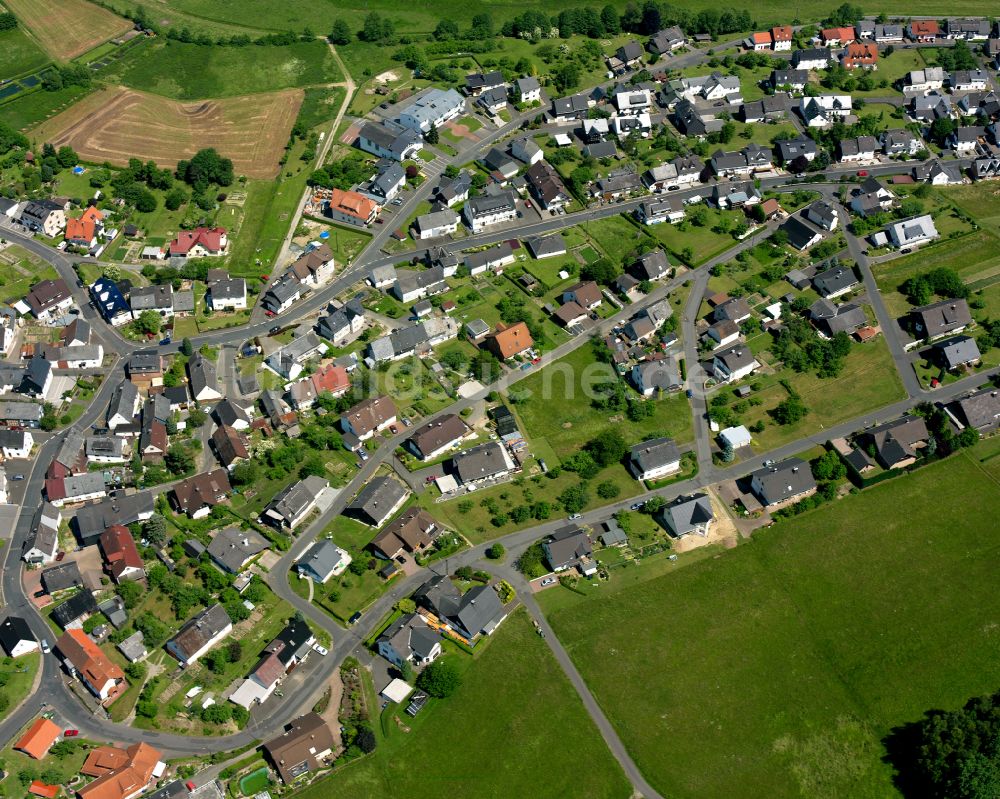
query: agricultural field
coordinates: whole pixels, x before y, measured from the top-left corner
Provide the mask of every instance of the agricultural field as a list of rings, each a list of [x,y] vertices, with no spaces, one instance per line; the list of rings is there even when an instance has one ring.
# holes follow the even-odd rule
[[[589,598],[560,589],[538,596],[558,634],[647,778],[664,796],[748,796],[783,797],[814,796],[897,797],[882,741],[896,726],[917,720],[930,708],[956,709],[970,697],[995,691],[1000,678],[992,620],[1000,610],[993,569],[996,546],[993,519],[1000,510],[1000,498],[995,487],[995,441],[987,443],[754,534],[748,544],[618,591],[613,582]],[[941,496],[964,509],[941,524]]]
[[[479,10],[476,6],[457,6],[445,0],[432,0],[412,8],[404,8],[392,0],[374,0],[364,3],[316,4],[306,0],[291,0],[278,6],[262,0],[166,0],[157,6],[157,17],[170,19],[169,9],[179,12],[176,24],[211,23],[248,25],[256,29],[301,31],[305,26],[317,31],[327,31],[335,19],[344,19],[355,29],[360,29],[367,12],[377,12],[395,21],[397,29],[404,28],[410,33],[430,33],[441,19],[453,19],[464,29]],[[554,15],[567,8],[576,8],[580,5],[570,0],[556,0],[544,3],[534,0],[524,3],[505,2],[492,5],[490,10],[496,25],[530,8]],[[888,14],[941,14],[941,4],[925,0],[910,2],[891,0],[883,10]],[[759,28],[790,21],[786,7],[771,5],[752,8]],[[947,10],[956,15],[990,15],[994,9],[982,0],[956,0]],[[818,20],[831,12],[830,4],[815,0],[795,6],[795,16],[804,21]],[[684,8],[692,12],[719,8],[708,0],[694,0]],[[617,0],[612,4],[621,11],[625,8],[626,0]]]
[[[49,60],[47,56],[21,28],[16,28],[8,31],[0,32],[0,78],[8,78],[26,73],[44,66]]]
[[[74,85],[53,91],[38,90],[19,94],[16,98],[0,106],[0,114],[5,122],[21,132],[26,132],[31,128],[52,117],[91,92],[93,89]]]
[[[190,156],[202,148],[213,147],[233,161],[236,173],[260,179],[274,178],[303,96],[301,89],[192,103],[183,103],[120,87],[110,87],[92,95],[34,129],[32,138],[50,142],[57,146],[71,145],[86,161],[124,166],[132,156],[167,166]]]
[[[54,58],[61,60],[70,60],[106,41],[133,29],[133,23],[85,0],[47,0],[43,3],[32,0],[3,0],[5,4],[31,32],[45,50]]]
[[[278,46],[219,47],[180,42],[161,38],[131,52],[100,72],[103,80],[179,100],[232,97],[342,81],[343,77],[328,46],[319,40]]]
[[[628,799],[632,790],[588,717],[580,701],[523,612],[514,613],[472,657],[447,647],[445,655],[463,670],[462,684],[453,696],[443,700],[431,699],[417,718],[406,717],[401,706],[389,706],[376,732],[382,739],[373,755],[349,765],[298,794],[303,799],[324,799],[331,796],[360,799],[376,796],[404,796],[414,799],[438,799],[444,791],[455,796],[475,796],[484,799],[518,796],[546,799],[580,794],[581,786],[589,799]],[[398,714],[404,723],[402,729],[391,719]]]

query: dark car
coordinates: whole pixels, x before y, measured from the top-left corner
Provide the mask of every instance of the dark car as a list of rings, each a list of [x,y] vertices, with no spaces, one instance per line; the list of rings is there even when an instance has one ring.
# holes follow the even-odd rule
[[[356,612],[349,618],[348,623],[352,625],[357,623],[360,619],[362,617],[362,613],[360,612]]]
[[[281,328],[280,324],[272,327],[269,331],[269,335],[274,335],[280,332]]]

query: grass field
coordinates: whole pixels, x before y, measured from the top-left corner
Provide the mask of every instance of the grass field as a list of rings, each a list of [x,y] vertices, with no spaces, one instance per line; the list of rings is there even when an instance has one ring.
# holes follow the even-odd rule
[[[542,799],[580,795],[593,799],[627,799],[632,790],[587,716],[579,699],[522,611],[507,620],[477,655],[446,654],[465,670],[460,689],[447,700],[432,700],[415,720],[399,711],[409,731],[403,731],[392,722],[383,725],[389,732],[374,754],[297,794],[302,799],[365,799],[376,796],[404,796],[410,799],[438,799],[443,795],[497,799],[511,797]]]
[[[0,250],[0,298],[19,298],[26,294],[32,285],[42,280],[56,278],[57,274],[54,268],[20,246],[10,245]]]
[[[615,379],[614,371],[608,364],[596,362],[589,346],[583,346],[564,358],[548,366],[517,384],[517,394],[530,391],[530,398],[513,406],[529,437],[545,438],[560,458],[571,454],[597,434],[609,427],[617,429],[633,444],[654,432],[662,432],[682,443],[693,439],[691,412],[683,394],[676,394],[655,401],[656,413],[650,418],[636,423],[592,407],[591,400],[584,392],[591,386]]]
[[[754,435],[754,446],[759,451],[767,451],[839,423],[876,410],[904,398],[905,393],[884,339],[880,338],[865,344],[853,344],[842,373],[837,378],[819,378],[813,373],[794,373],[787,369],[772,377],[752,377],[749,381],[761,383],[761,389],[752,395],[763,401],[761,405],[751,408],[740,417],[740,423],[748,426],[763,420],[766,426],[762,433]],[[787,379],[810,411],[807,415],[794,424],[778,425],[766,413],[788,397],[788,392],[777,381],[778,376]]]
[[[71,86],[52,92],[41,90],[23,93],[15,99],[0,106],[0,113],[6,123],[23,132],[50,118],[91,92],[93,89],[77,86]]]
[[[875,265],[873,269],[880,291],[890,312],[896,317],[909,311],[910,305],[898,289],[907,279],[939,267],[954,269],[965,282],[970,283],[1000,275],[1000,239],[987,229],[980,230],[957,239],[945,240],[919,250],[914,254],[893,260],[888,263]]]
[[[1000,508],[995,479],[978,459],[997,449],[989,443],[756,534],[750,544],[616,593],[613,584],[590,600],[563,590],[539,595],[558,633],[647,778],[666,796],[883,797],[896,795],[880,741],[896,725],[917,720],[927,708],[956,708],[972,696],[994,691],[1000,679],[994,620],[1000,612],[1000,597],[995,590],[995,517]],[[941,500],[946,498],[963,512],[941,517]]]
[[[125,166],[130,158],[150,159],[167,167],[205,147],[212,147],[233,160],[236,174],[257,178],[274,178],[278,171],[278,162],[284,150],[302,98],[301,89],[192,103],[183,103],[120,87],[110,87],[92,95],[34,129],[31,136],[60,146],[68,143],[87,161]]]
[[[36,45],[22,29],[18,28],[0,33],[0,78],[7,78],[23,74],[45,65],[49,60],[45,53]]]
[[[101,43],[124,33],[133,28],[133,23],[91,3],[80,0],[4,0],[4,5],[18,17],[19,21],[26,25],[41,45],[52,57],[62,60],[75,58]]]
[[[343,77],[328,46],[319,40],[278,46],[214,47],[174,41],[163,38],[135,50],[100,73],[102,78],[114,83],[180,100],[237,96],[341,81]]]

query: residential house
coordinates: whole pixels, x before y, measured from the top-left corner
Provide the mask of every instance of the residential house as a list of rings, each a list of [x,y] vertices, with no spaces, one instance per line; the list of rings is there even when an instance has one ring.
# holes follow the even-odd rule
[[[413,130],[421,134],[425,134],[432,128],[439,128],[447,122],[461,115],[465,109],[465,101],[461,95],[453,89],[444,90],[433,88],[418,97],[400,113],[398,121],[403,127]]]
[[[436,238],[457,232],[460,219],[458,214],[450,210],[442,210],[421,215],[416,218],[414,225],[419,241],[431,238]]]
[[[150,388],[159,387],[163,385],[163,360],[159,353],[156,349],[141,349],[133,352],[129,358],[126,367],[126,372],[131,383],[139,390],[148,392]]]
[[[881,135],[881,144],[886,155],[915,156],[924,146],[922,140],[918,139],[911,131],[904,129],[892,129],[884,131]]]
[[[495,115],[506,108],[507,104],[507,91],[505,86],[499,86],[484,91],[479,95],[475,104],[489,114]]]
[[[541,98],[541,88],[537,78],[529,76],[515,79],[512,85],[512,93],[518,103],[525,104],[540,102]]]
[[[321,763],[331,756],[336,745],[334,737],[326,723],[318,714],[311,712],[292,721],[282,735],[263,744],[262,749],[268,759],[274,766],[283,783],[287,785],[308,773],[319,768]]]
[[[397,480],[388,476],[377,476],[364,486],[351,503],[344,509],[344,514],[376,528],[381,527],[403,504],[409,496],[410,491]]]
[[[473,233],[479,233],[491,226],[512,220],[517,217],[516,197],[514,193],[509,191],[504,191],[494,195],[487,195],[470,198],[466,203],[463,209],[463,218]]]
[[[915,462],[920,450],[926,447],[930,436],[923,417],[914,415],[908,415],[899,419],[868,429],[862,437],[865,444],[874,448],[876,460],[886,469],[904,468]]]
[[[232,621],[222,604],[215,604],[197,614],[182,626],[179,632],[165,644],[167,651],[179,661],[182,668],[192,665],[213,647],[232,632]]]
[[[984,434],[994,431],[1000,427],[1000,390],[993,387],[987,387],[954,401],[953,405],[955,410],[954,414],[962,424],[973,428]]]
[[[0,625],[0,645],[8,657],[16,658],[26,654],[39,651],[39,644],[26,621],[18,616],[8,616]]]
[[[41,233],[50,238],[56,238],[65,228],[67,223],[64,206],[50,200],[28,201],[21,210],[19,222],[30,230]]]
[[[558,124],[564,124],[582,119],[586,116],[588,111],[596,102],[585,94],[577,94],[565,97],[552,100],[552,110],[554,121]]]
[[[713,318],[717,321],[730,320],[739,325],[751,318],[751,310],[747,300],[741,297],[727,299],[716,306],[713,312]]]
[[[376,164],[376,173],[361,188],[363,194],[382,206],[396,198],[403,189],[406,183],[406,176],[402,165],[395,161],[385,160]]]
[[[316,327],[317,333],[322,337],[332,342],[340,342],[350,336],[358,334],[364,329],[366,317],[366,311],[359,299],[353,298],[345,304],[320,317]]]
[[[317,246],[311,246],[298,257],[289,268],[290,271],[300,283],[314,288],[323,285],[335,272],[335,261],[333,252],[325,242]]]
[[[666,392],[679,390],[683,385],[677,365],[672,359],[660,359],[643,361],[633,366],[630,375],[631,380],[637,391],[645,397],[650,397],[659,391]]]
[[[949,74],[947,82],[952,92],[966,92],[985,91],[990,88],[990,82],[989,73],[983,69],[975,69],[971,70],[957,70]]]
[[[243,530],[235,528],[227,528],[216,533],[209,545],[207,551],[214,564],[222,571],[231,574],[239,574],[247,567],[254,558],[270,547],[268,541],[252,530]]]
[[[101,746],[90,751],[81,769],[82,774],[96,779],[76,789],[77,799],[134,799],[154,783],[166,771],[166,764],[160,760],[162,753],[148,744],[141,742],[122,749],[110,746]]]
[[[735,345],[714,354],[712,366],[713,372],[719,382],[735,382],[753,373],[760,365],[749,348],[743,345]]]
[[[543,209],[552,211],[561,209],[570,203],[572,198],[555,169],[543,160],[530,166],[525,174],[529,189]]]
[[[981,359],[981,354],[975,339],[968,336],[957,336],[942,340],[934,344],[934,349],[939,363],[947,370],[954,371],[978,364]]]
[[[260,517],[261,521],[280,529],[294,530],[309,514],[315,507],[320,494],[330,486],[327,480],[315,475],[311,475],[281,490],[265,508]]]
[[[800,69],[809,71],[813,70],[826,69],[830,64],[833,59],[829,50],[825,48],[809,48],[811,49],[797,50],[793,53],[790,63],[796,69]]]
[[[559,572],[574,568],[578,568],[583,573],[596,571],[592,559],[593,553],[592,544],[588,535],[583,529],[572,525],[567,525],[553,532],[542,544],[546,561],[553,572]]]
[[[886,230],[892,245],[898,248],[910,248],[924,244],[931,241],[939,236],[932,217],[928,214],[889,224]]]
[[[854,42],[847,45],[841,54],[841,63],[844,68],[849,70],[856,69],[876,70],[878,66],[879,53],[877,44],[873,42]]]
[[[778,140],[775,144],[779,162],[786,165],[790,164],[800,158],[809,163],[816,157],[818,150],[815,141],[809,137],[801,134],[793,139]]]
[[[34,441],[30,432],[23,430],[0,430],[0,452],[5,460],[29,458]]]
[[[838,145],[840,163],[853,163],[874,160],[876,151],[880,149],[878,140],[871,136],[860,136],[841,140]]]
[[[505,87],[505,80],[502,72],[498,71],[492,71],[485,73],[475,73],[467,75],[465,79],[465,91],[468,96],[473,97],[477,97],[485,92],[495,88],[501,88]]]
[[[505,446],[499,442],[491,441],[457,453],[451,459],[451,470],[459,484],[469,489],[491,481],[497,481],[512,473],[516,467]]]
[[[566,254],[567,250],[565,241],[561,235],[550,235],[548,236],[537,236],[525,239],[524,243],[534,258],[540,260],[546,258],[561,256]]]
[[[502,362],[530,350],[534,345],[533,339],[525,322],[518,322],[508,326],[498,323],[497,329],[492,333],[487,335],[482,346],[491,352]]]
[[[414,430],[411,436],[406,440],[405,445],[414,455],[422,460],[434,460],[470,436],[473,432],[466,423],[458,416],[454,414],[445,414],[428,422]]]
[[[59,509],[47,502],[42,502],[33,515],[30,530],[22,549],[21,559],[30,564],[46,565],[55,561],[58,549],[59,528],[62,521],[62,516]]]
[[[393,622],[382,634],[375,644],[379,654],[398,668],[402,668],[404,662],[420,667],[431,663],[442,654],[439,634],[432,630],[422,615],[411,613],[403,616]]]
[[[822,29],[819,34],[819,39],[822,44],[829,48],[837,47],[850,44],[855,41],[855,31],[853,27],[835,27],[831,28]]]
[[[219,468],[189,477],[176,484],[171,491],[172,503],[176,509],[192,518],[204,518],[210,513],[212,508],[225,501],[232,492],[232,488],[227,470]]]
[[[814,276],[813,285],[819,295],[829,300],[853,290],[860,282],[853,267],[834,266]]]
[[[895,194],[874,177],[869,177],[863,182],[850,201],[850,206],[853,211],[865,217],[875,214],[889,211],[893,208],[896,198]]]
[[[239,462],[250,458],[248,442],[244,434],[227,425],[220,425],[212,434],[210,441],[213,449],[220,462],[230,472]]]
[[[772,71],[769,82],[774,90],[782,90],[798,92],[802,92],[809,81],[809,73],[808,69],[796,69],[777,69]]]
[[[325,216],[337,222],[348,224],[357,227],[366,227],[374,223],[381,209],[380,205],[373,200],[355,191],[344,191],[333,187],[323,206],[323,212]]]
[[[198,351],[194,353],[189,360],[187,365],[188,369],[189,382],[193,398],[199,402],[210,402],[221,399],[223,395],[219,389],[215,362]]]
[[[636,209],[636,216],[643,224],[652,225],[667,222],[674,224],[683,220],[686,215],[685,205],[680,199],[672,197],[644,202]]]
[[[709,496],[703,493],[699,493],[691,495],[681,496],[668,503],[656,517],[673,538],[681,539],[689,535],[695,535],[707,537],[715,520],[713,507]]]
[[[85,506],[79,510],[73,520],[73,528],[82,546],[87,546],[97,543],[100,535],[109,527],[118,524],[126,526],[147,520],[153,515],[154,509],[153,497],[150,491],[142,491],[134,494],[115,493],[98,503]]]
[[[171,257],[218,257],[226,254],[229,242],[226,229],[221,227],[208,228],[204,227],[198,227],[189,231],[180,231],[175,239],[168,244],[168,252]]]
[[[84,248],[89,251],[97,248],[99,236],[103,234],[104,228],[102,212],[95,206],[88,206],[79,218],[67,218],[64,233],[64,239],[67,244]]]
[[[852,99],[850,95],[820,95],[800,98],[798,110],[803,119],[809,127],[827,127],[853,113]]]
[[[941,33],[939,22],[935,19],[917,19],[911,21],[907,30],[906,35],[908,39],[921,43],[930,43],[935,41]]]
[[[657,480],[680,470],[681,453],[672,438],[656,438],[637,444],[630,450],[629,461],[629,466],[636,479],[644,481],[651,480]]]
[[[930,124],[939,119],[950,119],[954,113],[953,105],[949,96],[932,93],[925,96],[921,95],[913,98],[911,106],[910,113],[914,120]]]
[[[105,567],[116,584],[126,580],[143,580],[146,574],[143,560],[139,553],[131,533],[126,526],[114,525],[101,534],[99,541],[100,547],[105,563]]]
[[[490,270],[498,274],[502,273],[503,267],[514,262],[515,258],[513,247],[509,241],[504,241],[490,247],[466,255],[464,265],[470,276],[476,276]]]
[[[45,494],[48,501],[57,507],[82,503],[90,500],[103,498],[107,495],[103,475],[98,472],[85,472],[87,473],[45,479]],[[1,436],[10,431],[0,431]]]
[[[345,551],[337,546],[329,539],[322,539],[314,543],[310,547],[296,564],[297,573],[302,577],[307,577],[320,584],[324,584],[332,577],[341,574],[351,562],[351,556]]]
[[[326,346],[314,332],[309,331],[273,353],[265,359],[265,365],[285,380],[295,380],[303,370],[305,363],[314,357],[325,352]]]
[[[596,282],[592,281],[586,281],[574,285],[564,290],[562,297],[563,303],[576,302],[578,305],[587,310],[593,310],[602,304],[602,294],[600,289]]]
[[[751,476],[751,486],[753,491],[764,506],[771,511],[795,502],[814,493],[817,487],[808,464],[798,458],[791,458],[779,463],[764,467],[753,472]]]
[[[261,299],[262,306],[273,315],[282,313],[289,308],[302,297],[304,286],[290,271],[285,273],[266,290]]]
[[[372,398],[367,398],[356,404],[343,414],[341,418],[341,425],[344,431],[353,435],[360,441],[364,441],[381,432],[397,422],[397,409],[392,399],[386,395]]]
[[[35,720],[29,729],[14,743],[12,748],[36,760],[40,760],[44,758],[53,744],[62,736],[62,729],[53,721],[43,716]]]
[[[109,429],[114,430],[119,426],[132,424],[139,407],[139,396],[138,389],[134,382],[123,380],[115,389],[108,407],[106,418],[106,422]]]
[[[462,594],[449,577],[443,575],[433,577],[417,589],[413,596],[417,606],[433,614],[444,627],[471,642],[481,635],[491,635],[506,617],[509,611],[500,603],[497,593],[492,587],[483,585],[474,587]]]
[[[647,44],[647,49],[653,54],[661,56],[669,54],[685,45],[687,40],[681,28],[674,26],[659,31],[651,36]]]
[[[809,309],[810,318],[819,331],[828,338],[840,332],[850,333],[867,324],[867,319],[864,309],[859,305],[852,303],[837,305],[827,299],[818,299]]]
[[[133,321],[131,307],[116,283],[108,278],[102,276],[92,284],[89,290],[96,307],[105,321],[115,327],[119,327]]]
[[[121,669],[110,660],[90,637],[81,629],[70,629],[57,639],[55,647],[64,666],[71,676],[77,677],[93,695],[105,705],[109,704],[127,689],[128,685]]]
[[[441,530],[436,520],[424,509],[414,506],[405,511],[392,521],[380,532],[375,537],[370,544],[375,554],[388,560],[395,559],[403,553],[421,554],[431,546]]]
[[[24,299],[33,316],[44,324],[50,324],[62,317],[73,306],[74,302],[70,289],[61,277],[54,280],[43,280],[33,285]]]
[[[740,341],[741,335],[740,327],[733,321],[726,319],[714,323],[706,330],[706,337],[711,340],[713,349],[718,349],[735,343]]]

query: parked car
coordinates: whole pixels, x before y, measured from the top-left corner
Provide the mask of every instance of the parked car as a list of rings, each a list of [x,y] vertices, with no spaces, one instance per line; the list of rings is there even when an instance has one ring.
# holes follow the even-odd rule
[[[315,651],[322,656],[326,656],[328,654],[329,650],[321,645],[317,643],[313,645],[314,652]]]
[[[577,513],[573,513],[575,514],[571,514],[568,518],[570,520],[575,520],[581,518],[581,514]]]
[[[639,510],[643,507],[645,503],[643,502],[639,502],[631,505],[631,510],[635,511]]]
[[[544,587],[551,585],[557,582],[556,577],[548,577],[543,579],[540,583],[541,586]]]
[[[279,325],[275,325],[269,329],[269,335],[274,335],[280,332],[281,328],[281,326]]]
[[[49,643],[47,639],[42,639],[40,643],[41,651],[45,654],[51,653],[51,648]]]
[[[272,318],[276,316],[275,312],[269,310],[265,310],[265,314],[267,318]]]
[[[351,625],[355,624],[362,618],[362,614],[359,610],[351,616],[348,621]]]
[[[190,791],[194,791],[196,788],[196,786],[193,780],[189,780],[185,783],[185,787]]]
[[[429,484],[433,482],[437,479],[438,479],[439,475],[430,475],[425,479],[425,483]]]
[[[13,474],[12,480],[15,481],[25,480],[25,476],[23,473],[19,473],[14,475]]]
[[[79,729],[68,729],[64,731],[64,737],[75,737],[79,735]]]
[[[402,419],[402,423],[407,427],[411,426],[412,422],[409,418],[404,418]]]
[[[860,170],[856,173],[858,177],[867,177],[869,174],[867,170]]]
[[[397,426],[395,425],[390,425],[390,429],[391,433],[396,434],[398,434],[399,431]]]

